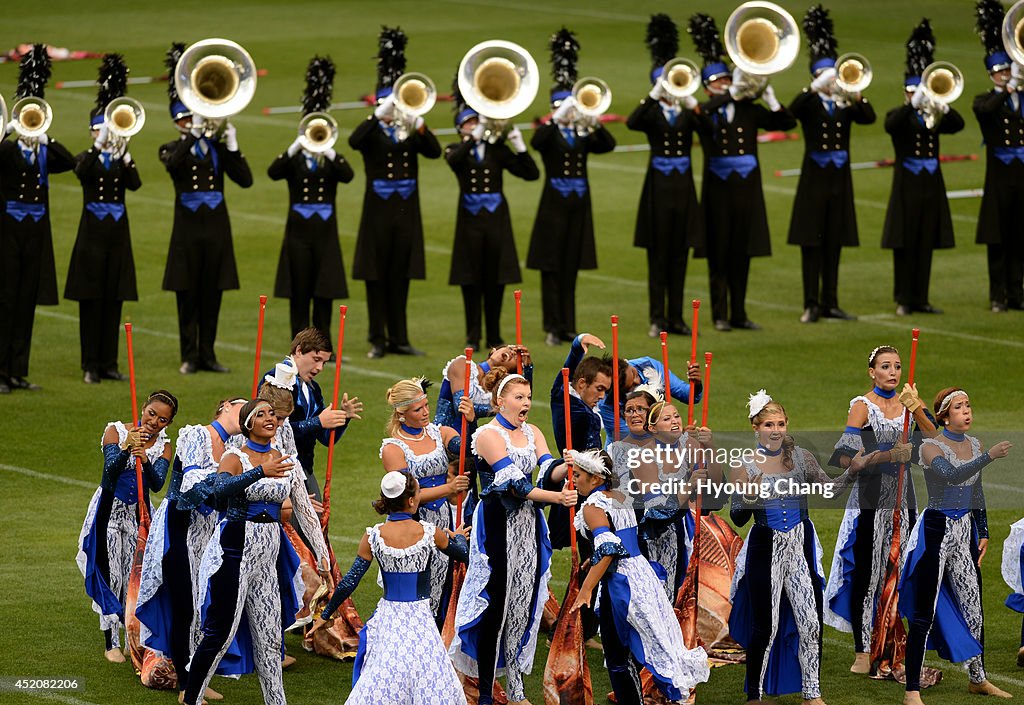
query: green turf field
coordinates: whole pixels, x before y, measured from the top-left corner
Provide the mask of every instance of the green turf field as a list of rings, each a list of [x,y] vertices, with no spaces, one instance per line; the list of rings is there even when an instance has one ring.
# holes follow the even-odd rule
[[[223,35],[241,43],[267,72],[249,109],[233,120],[257,181],[249,191],[227,186],[242,290],[225,295],[217,352],[232,374],[180,376],[174,296],[160,289],[172,213],[172,186],[156,156],[158,145],[173,138],[163,83],[129,87],[149,110],[146,128],[131,144],[145,184],[129,197],[140,298],[124,308],[134,325],[140,392],[166,386],[182,400],[175,426],[207,421],[218,398],[247,392],[251,384],[258,295],[271,293],[287,206],[286,187],[265,177],[266,166],[295,137],[296,115],[263,116],[261,107],[298,104],[306,63],[314,53],[329,54],[338,65],[334,101],[351,101],[373,90],[376,36],[381,24],[399,25],[409,33],[408,69],[430,74],[444,94],[463,53],[479,40],[501,38],[521,43],[532,52],[545,73],[540,96],[524,119],[547,112],[547,37],[565,22],[582,43],[580,74],[603,77],[614,90],[613,112],[627,115],[648,90],[649,61],[642,40],[650,13],[668,11],[681,26],[692,11],[710,11],[723,27],[733,2],[683,3],[519,0],[483,4],[464,0],[291,2],[90,3],[52,0],[8,9],[2,48],[26,41],[125,54],[134,76],[159,75],[168,43]],[[894,316],[891,255],[879,247],[891,170],[857,171],[854,176],[862,247],[845,250],[839,302],[861,320],[802,325],[799,252],[784,241],[797,179],[773,177],[774,170],[800,166],[801,141],[761,145],[762,172],[776,253],[753,263],[747,306],[764,331],[719,333],[702,317],[700,349],[715,352],[710,425],[720,431],[744,432],[746,395],[764,386],[789,408],[792,430],[840,431],[852,396],[868,390],[865,357],[876,344],[894,344],[907,353],[912,324],[922,328],[918,375],[924,399],[950,383],[966,386],[974,400],[977,432],[991,442],[1015,432],[1024,357],[1024,314],[989,314],[984,247],[973,244],[978,198],[951,202],[958,246],[935,254],[931,299],[946,315],[905,319]],[[59,307],[38,308],[30,378],[45,390],[0,397],[0,509],[3,531],[0,592],[0,677],[76,677],[86,684],[78,693],[0,693],[0,703],[173,703],[172,694],[143,689],[129,667],[108,665],[73,555],[86,504],[100,476],[99,437],[106,421],[130,416],[128,384],[82,385],[79,364],[77,305],[63,301]],[[346,435],[336,457],[332,535],[340,563],[347,567],[362,529],[377,520],[370,507],[381,472],[377,452],[387,412],[383,394],[391,380],[421,374],[439,378],[442,364],[462,350],[463,322],[460,293],[446,284],[457,199],[456,181],[441,160],[420,164],[428,279],[413,284],[409,316],[411,341],[429,356],[366,361],[364,288],[352,281],[341,388],[366,400],[366,414]],[[647,337],[645,253],[630,244],[647,154],[626,151],[590,159],[600,269],[580,275],[578,298],[579,329],[609,336],[609,313],[620,315],[624,356],[659,355],[658,345]],[[852,161],[891,158],[891,144],[880,123],[886,111],[902,102],[903,44],[925,5],[907,0],[832,3],[840,51],[861,51],[874,63],[875,81],[867,93],[880,115],[878,124],[854,129]],[[966,75],[967,89],[955,107],[965,114],[967,129],[943,142],[944,154],[979,154],[981,160],[943,166],[949,190],[982,186],[984,150],[970,107],[971,96],[989,88],[973,23],[973,2],[936,0],[926,5],[938,38],[937,58],[955,62]],[[994,683],[1024,698],[1024,677],[1014,664],[1021,618],[1001,605],[1007,591],[999,576],[1000,546],[1010,523],[1020,517],[1024,495],[1013,480],[1021,449],[1000,465],[999,508],[991,510],[992,548],[985,562],[987,661]],[[899,685],[866,681],[848,673],[852,640],[826,627],[822,679],[824,697],[831,703],[899,702]],[[53,81],[95,78],[96,61],[57,63],[47,96],[56,112],[51,134],[77,152],[88,147],[87,114],[96,96],[92,89],[52,89]],[[342,702],[349,689],[352,667],[305,654],[291,634],[286,643],[299,662],[284,676],[292,703]],[[538,274],[524,269],[523,341],[534,349],[538,401],[532,420],[549,429],[546,393],[568,349],[543,346]],[[61,290],[81,209],[81,190],[72,174],[53,177],[51,199],[58,278]],[[525,254],[540,187],[509,178],[506,185],[521,257]],[[350,267],[363,189],[362,174],[340,192],[338,209],[344,260]],[[288,350],[287,301],[271,299],[267,311],[264,368]],[[718,669],[699,691],[701,703],[742,702],[742,667]],[[927,703],[965,702],[966,676],[947,664],[944,683],[925,694]],[[257,678],[214,681],[230,705],[261,702]],[[784,104],[808,81],[805,47],[795,66],[772,82]],[[840,514],[821,510],[814,516],[829,559]],[[686,296],[707,298],[706,264],[691,260]],[[345,140],[366,110],[337,111],[342,130],[339,151],[355,159]],[[355,595],[362,616],[369,617],[380,591],[370,579]],[[542,643],[527,694],[538,704],[546,648]],[[0,91],[11,104],[18,69],[0,65]],[[448,104],[439,103],[427,120],[434,129],[452,125]],[[597,703],[609,686],[599,658],[592,662]],[[503,319],[506,341],[515,337],[511,290]],[[616,124],[611,129],[622,146],[643,140]],[[672,338],[672,356],[679,363],[688,352],[688,340]],[[563,591],[568,557],[561,555],[554,590]],[[787,8],[799,18],[806,6],[790,2]],[[681,53],[695,56],[684,32]],[[320,452],[316,473],[322,478],[325,453]],[[333,368],[320,379],[329,390]]]

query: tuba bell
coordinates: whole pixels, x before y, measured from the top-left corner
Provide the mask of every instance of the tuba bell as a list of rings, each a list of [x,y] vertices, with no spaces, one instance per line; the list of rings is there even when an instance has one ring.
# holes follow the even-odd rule
[[[0,125],[1,123],[5,129],[8,122],[8,112],[6,102],[1,94],[0,97]]]
[[[919,89],[924,91],[927,100],[924,105],[925,119],[926,126],[931,130],[937,124],[940,113],[940,105],[948,105],[955,101],[962,93],[964,86],[964,80],[961,72],[956,66],[948,62],[939,61],[928,65],[922,73]]]
[[[1002,36],[1004,47],[1011,58],[1019,64],[1024,64],[1024,0],[1019,0],[1005,13],[1002,26]]]
[[[609,86],[603,80],[593,77],[588,77],[577,80],[572,89],[572,94],[577,112],[585,118],[597,119],[608,110],[611,104],[612,96]]]
[[[219,130],[227,119],[243,110],[253,98],[257,82],[255,65],[249,54],[237,43],[225,39],[211,38],[193,44],[183,52],[175,69],[174,79],[179,98],[186,107],[206,122],[205,130],[209,135]]]
[[[436,101],[436,90],[435,85],[429,77],[421,73],[410,72],[401,75],[393,84],[393,94],[395,98],[396,121],[398,125],[399,139],[405,139],[413,130],[416,119],[424,115],[432,109]]]
[[[299,139],[301,147],[311,153],[317,154],[325,152],[333,147],[338,137],[339,132],[338,123],[332,116],[325,112],[314,112],[303,117],[298,126]]]
[[[18,100],[13,106],[11,112],[11,119],[14,124],[15,131],[24,139],[31,140],[38,138],[47,132],[52,122],[52,110],[49,104],[41,98],[29,96]]]
[[[789,68],[794,62],[799,52],[800,33],[797,23],[787,11],[774,3],[755,0],[741,4],[731,15],[726,22],[724,45],[735,66],[744,74],[745,78],[741,83],[746,89],[742,97],[755,97],[763,91],[772,75]]]
[[[863,92],[871,83],[873,76],[872,67],[864,56],[854,53],[848,53],[839,57],[836,61],[836,69],[835,86],[841,94],[848,96]]]
[[[678,102],[682,98],[694,94],[701,85],[700,70],[696,63],[688,59],[677,57],[664,64],[663,72],[660,78],[661,83],[666,93]]]
[[[498,140],[504,133],[507,121],[522,113],[530,106],[537,94],[539,86],[538,69],[533,57],[522,47],[514,43],[500,40],[490,40],[476,45],[467,52],[460,63],[457,80],[459,89],[466,103],[486,121],[485,139],[492,143]]]

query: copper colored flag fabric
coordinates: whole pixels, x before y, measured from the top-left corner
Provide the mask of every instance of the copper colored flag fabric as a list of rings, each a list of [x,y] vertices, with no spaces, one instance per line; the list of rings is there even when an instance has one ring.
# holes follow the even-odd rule
[[[562,605],[551,643],[543,679],[545,705],[593,705],[592,684],[585,652],[583,628],[580,611],[571,614],[569,610],[579,594],[579,566],[577,556],[573,554],[572,564],[567,593]]]

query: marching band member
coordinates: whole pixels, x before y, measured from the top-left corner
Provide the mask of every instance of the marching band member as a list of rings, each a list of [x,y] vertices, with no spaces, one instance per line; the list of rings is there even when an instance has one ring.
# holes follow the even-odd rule
[[[984,452],[978,439],[965,434],[972,425],[973,413],[967,393],[956,386],[939,391],[933,406],[936,422],[943,428],[940,436],[923,440],[920,454],[928,492],[928,504],[915,526],[908,545],[899,587],[899,612],[909,620],[905,656],[906,680],[905,705],[920,705],[921,674],[926,648],[935,648],[943,658],[957,663],[966,662],[969,679],[968,693],[1008,698],[1013,697],[987,680],[983,662],[983,621],[980,565],[988,546],[988,524],[982,480],[982,469],[995,459],[1006,457],[1012,445],[1004,440]]]
[[[75,165],[74,159],[66,148],[44,132],[34,136],[19,135],[16,140],[0,140],[0,177],[6,202],[0,228],[3,284],[0,288],[0,394],[10,393],[13,389],[36,390],[41,388],[27,380],[35,305],[54,305],[58,303],[49,201],[49,175],[70,171]],[[36,44],[21,58],[16,98],[34,97],[42,100],[51,71],[51,63],[44,45]],[[6,134],[13,132],[19,120],[12,120],[5,126]],[[32,117],[43,123],[42,111],[33,109]]]
[[[976,5],[977,29],[986,50],[985,64],[994,85],[991,90],[975,97],[973,107],[986,147],[986,170],[984,188],[977,226],[976,242],[987,246],[990,304],[992,312],[1004,312],[1009,308],[1017,310],[1024,308],[1024,241],[1021,237],[1016,207],[1024,198],[1024,116],[1018,91],[1024,70],[1006,54],[1001,32],[1005,11],[999,0],[979,0]]]
[[[800,322],[813,323],[821,317],[851,320],[856,318],[841,309],[838,303],[838,276],[841,247],[859,245],[849,155],[850,132],[852,123],[866,125],[875,123],[876,117],[873,107],[858,93],[849,96],[836,87],[836,41],[828,11],[819,4],[810,8],[802,19],[811,55],[810,67],[813,80],[789,105],[789,111],[801,124],[805,145],[805,150],[790,223],[788,243],[800,246],[803,278],[804,309]]]
[[[707,655],[701,645],[687,650],[671,601],[665,597],[655,572],[639,550],[636,519],[628,496],[620,490],[610,456],[603,451],[569,452],[576,484],[580,495],[587,498],[575,520],[577,529],[592,537],[595,552],[590,560],[592,566],[571,609],[575,611],[592,603],[594,590],[600,583],[599,612],[605,659],[617,702],[626,705],[639,705],[644,702],[639,675],[639,666],[649,670],[660,693],[671,702],[684,702],[693,687],[709,679],[710,672]]]
[[[788,432],[788,417],[783,406],[761,390],[749,401],[749,418],[757,439],[757,457],[732,473],[731,480],[746,490],[733,496],[730,515],[736,526],[744,526],[752,517],[755,521],[737,558],[732,587],[733,606],[729,621],[730,634],[747,650],[745,690],[749,702],[760,702],[766,695],[802,692],[805,705],[822,705],[820,680],[823,571],[821,567],[821,546],[808,513],[808,494],[790,491],[806,483],[817,483],[838,495],[851,483],[870,456],[860,451],[843,474],[833,480],[821,469],[812,453],[796,445]]]
[[[647,44],[654,64],[650,77],[653,85],[648,95],[627,119],[627,128],[645,133],[650,149],[650,157],[638,209],[633,245],[647,249],[650,337],[655,338],[663,331],[688,336],[691,331],[684,319],[683,298],[689,248],[704,245],[703,217],[697,198],[691,166],[691,151],[694,134],[705,125],[696,119],[697,101],[691,94],[679,100],[667,92],[663,79],[664,65],[678,55],[678,28],[666,14],[652,15],[647,27]]]
[[[579,270],[597,268],[590,190],[587,172],[587,155],[606,153],[615,149],[615,139],[603,126],[577,114],[571,90],[577,79],[576,64],[579,44],[574,34],[563,27],[550,38],[552,69],[555,85],[551,92],[552,115],[550,121],[536,129],[530,145],[541,154],[545,169],[545,180],[532,233],[526,262],[527,267],[541,272],[543,322],[548,346],[571,342],[576,336],[575,290]]]
[[[120,648],[119,628],[126,624],[124,613],[130,572],[138,538],[139,524],[138,509],[139,489],[137,483],[136,460],[142,460],[142,494],[148,504],[150,492],[160,490],[164,483],[173,451],[165,430],[177,413],[178,400],[166,390],[158,390],[150,395],[143,407],[138,427],[130,428],[119,420],[108,423],[102,437],[104,464],[100,485],[92,497],[79,538],[77,564],[85,579],[86,592],[92,600],[93,610],[100,615],[100,625],[105,637],[105,655],[108,661],[120,663],[125,660]]]
[[[939,159],[939,135],[959,132],[964,126],[963,118],[948,103],[930,100],[921,84],[921,73],[932,63],[935,40],[929,21],[925,18],[913,31],[907,43],[907,61],[904,105],[886,114],[885,128],[892,140],[896,160],[890,197],[883,231],[882,246],[893,250],[894,272],[894,291],[898,315],[909,315],[914,312],[935,314],[943,312],[929,303],[929,287],[933,249],[951,248],[955,245],[952,221]]]
[[[287,180],[289,188],[289,209],[275,283],[275,296],[290,299],[291,336],[310,326],[310,304],[311,300],[313,326],[330,336],[333,300],[347,298],[348,294],[339,240],[335,202],[338,183],[350,183],[354,177],[352,166],[331,146],[313,153],[303,146],[305,136],[300,134],[286,150],[267,168],[271,180]],[[307,67],[303,109],[304,117],[314,113],[326,113],[330,108],[335,67],[331,59],[315,56]]]
[[[566,489],[558,492],[540,489],[531,480],[533,468],[540,466],[539,486],[553,461],[541,430],[526,421],[532,404],[530,386],[523,376],[498,368],[486,373],[483,386],[492,393],[492,404],[499,410],[494,420],[476,430],[472,443],[483,490],[473,516],[469,566],[457,607],[454,638],[449,651],[459,672],[479,679],[479,705],[491,705],[494,678],[505,670],[509,704],[522,704],[525,700],[523,676],[532,670],[541,615],[547,598],[552,549],[543,515],[537,503],[557,503],[573,507],[577,501],[577,491]]]
[[[753,330],[761,328],[747,317],[745,303],[751,257],[771,255],[770,239],[758,157],[757,130],[786,130],[795,127],[796,121],[777,99],[771,85],[767,85],[761,95],[768,108],[757,104],[754,98],[746,95],[746,86],[734,82],[723,57],[724,52],[714,20],[708,15],[699,14],[691,17],[688,29],[703,60],[702,78],[709,100],[701,106],[699,114],[707,129],[700,136],[705,157],[701,199],[705,223],[712,310],[716,330],[729,331],[735,328]]]
[[[180,374],[191,374],[199,370],[226,372],[230,371],[217,361],[214,346],[223,291],[239,288],[230,221],[224,194],[225,175],[242,188],[252,187],[253,179],[248,163],[239,148],[235,126],[227,122],[221,134],[206,135],[202,117],[194,114],[179,100],[174,81],[175,68],[185,46],[177,42],[169,49],[165,63],[169,72],[170,115],[180,133],[179,138],[160,147],[158,156],[172,178],[175,190],[174,218],[162,288],[176,293],[181,357]]]
[[[386,352],[403,355],[424,355],[409,343],[406,312],[410,279],[425,279],[425,259],[418,190],[418,156],[433,160],[441,155],[440,144],[419,115],[407,126],[407,118],[396,113],[392,84],[404,73],[407,37],[401,30],[384,27],[379,37],[377,105],[373,113],[353,131],[349,138],[350,147],[362,153],[366,178],[366,186],[354,259],[353,278],[365,280],[369,321],[369,359],[382,358]]]
[[[539,172],[519,129],[514,127],[503,140],[494,143],[483,140],[486,120],[464,102],[456,81],[452,82],[456,126],[461,140],[445,147],[445,160],[458,178],[460,192],[449,284],[461,286],[466,318],[466,345],[480,351],[481,327],[481,300],[486,321],[486,344],[488,348],[502,347],[504,343],[499,329],[504,286],[522,281],[519,267],[508,204],[503,193],[503,171],[528,181],[538,180]]]
[[[75,172],[83,188],[83,208],[69,267],[64,294],[65,298],[79,301],[79,321],[83,382],[94,385],[104,379],[123,381],[127,378],[118,371],[118,348],[122,302],[138,300],[129,224],[125,206],[125,189],[135,191],[142,186],[138,171],[128,149],[127,141],[111,134],[105,120],[105,111],[109,102],[124,95],[127,84],[128,69],[121,54],[106,54],[100,66],[97,102],[90,114],[90,130],[94,141],[92,147],[76,156]]]
[[[309,633],[314,633],[330,623],[331,615],[354,591],[375,558],[380,566],[384,594],[360,635],[360,646],[353,673],[353,685],[346,702],[350,705],[389,705],[396,703],[443,705],[466,705],[466,695],[434,624],[430,601],[431,566],[441,557],[467,562],[469,551],[465,535],[435,526],[426,520],[416,520],[421,488],[410,472],[390,471],[381,479],[381,496],[373,505],[377,513],[388,516],[385,522],[366,529],[353,564]]]

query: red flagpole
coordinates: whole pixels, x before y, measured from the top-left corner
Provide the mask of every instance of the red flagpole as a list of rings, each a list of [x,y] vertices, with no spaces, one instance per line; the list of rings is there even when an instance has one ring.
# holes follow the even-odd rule
[[[668,353],[667,332],[661,331],[660,335],[664,373],[664,399],[667,404],[672,402],[670,382],[669,358]]]
[[[137,390],[132,331],[132,323],[128,322],[124,324],[126,336],[129,376],[129,385],[131,397],[132,428],[138,428],[139,422],[139,413],[137,401]],[[148,524],[143,482],[142,459],[136,456],[137,497],[139,510],[139,525]]]
[[[697,346],[700,300],[695,298],[692,302],[693,312],[691,331],[691,348],[690,365],[696,364],[697,360]],[[692,425],[694,417],[695,395],[694,385],[690,381],[687,372],[687,379],[689,390],[688,409],[687,426]],[[667,363],[666,365],[666,385],[669,378]]]
[[[466,417],[462,414],[461,423],[461,429],[460,434],[461,438],[459,458],[459,476],[463,476],[465,472],[468,423]],[[469,398],[471,382],[472,366],[472,357],[473,349],[467,346],[464,351],[465,363],[464,385],[463,390],[464,394],[463,398]],[[459,492],[457,500],[457,510],[456,527],[461,528],[463,521],[462,513],[463,497],[463,493]]]
[[[564,420],[566,446],[566,450],[572,450],[572,435],[570,405],[570,392],[569,369],[564,367],[561,371],[563,386]],[[577,550],[576,533],[574,525],[575,511],[575,507],[569,507],[569,523],[570,543],[572,553],[575,557]],[[574,483],[571,470],[567,475],[569,489],[574,489]]]
[[[267,295],[260,295],[259,300],[258,324],[255,353],[254,373],[252,389],[252,397],[255,398],[258,392],[261,369],[261,358],[266,304],[268,299]]]
[[[335,369],[332,400],[332,408],[337,409],[338,405],[344,336],[347,309],[347,305],[339,305],[339,326],[338,337],[335,355]],[[330,514],[330,495],[336,433],[336,429],[332,429],[328,440],[327,464],[323,497],[324,510],[322,520],[323,529],[326,535]],[[311,473],[312,468],[308,468]]]
[[[514,291],[515,307],[516,335],[516,342],[517,348],[522,346],[521,304],[522,291],[518,289]],[[523,371],[522,356],[517,349],[517,373],[521,375]]]
[[[613,393],[613,437],[615,441],[620,440],[620,398],[619,375],[619,351],[618,346],[619,324],[617,315],[611,315],[612,339],[613,373],[612,377]]]

